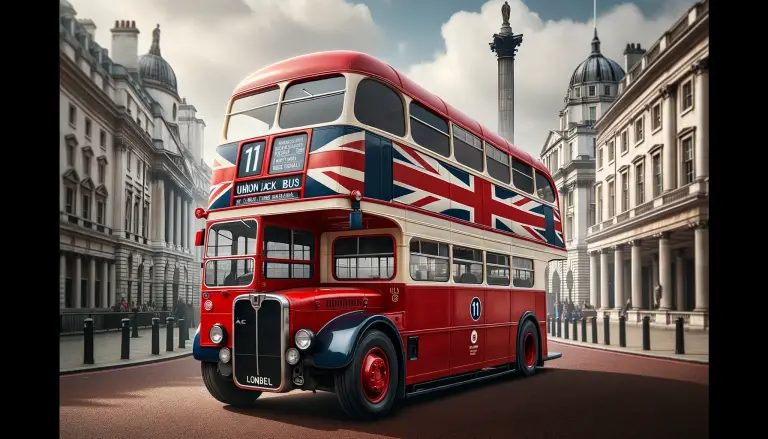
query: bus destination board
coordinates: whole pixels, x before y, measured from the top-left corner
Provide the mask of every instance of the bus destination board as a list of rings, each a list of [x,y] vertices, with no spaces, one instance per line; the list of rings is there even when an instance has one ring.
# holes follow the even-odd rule
[[[280,177],[253,181],[239,182],[235,184],[235,197],[258,195],[264,193],[279,191],[283,191],[300,188],[302,184],[302,175],[291,175],[293,176]]]
[[[299,191],[293,191],[291,192],[285,192],[270,194],[252,196],[248,196],[240,198],[235,199],[235,206],[240,206],[260,203],[264,202],[284,200],[295,199],[299,199]]]
[[[306,154],[307,142],[307,133],[300,134],[274,139],[272,146],[270,163],[269,174],[277,174],[289,172],[303,171]]]

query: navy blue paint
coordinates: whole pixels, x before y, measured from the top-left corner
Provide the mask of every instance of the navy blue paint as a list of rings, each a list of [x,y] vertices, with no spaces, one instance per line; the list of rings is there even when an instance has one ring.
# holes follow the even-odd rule
[[[478,297],[474,297],[470,304],[470,314],[471,318],[475,321],[479,320],[482,314],[482,305],[480,300]]]
[[[366,132],[365,143],[365,166],[364,197],[373,198],[385,201],[392,201],[393,174],[392,145],[390,140],[374,134]]]
[[[470,222],[470,215],[468,211],[461,209],[448,209],[440,213],[452,217],[469,222]]]
[[[496,220],[495,227],[496,229],[510,233],[514,233],[511,229],[504,224],[501,220],[497,219]]]
[[[554,216],[552,207],[543,205],[542,204],[542,208],[545,219],[545,236],[547,243],[553,245],[557,245],[558,240],[556,235],[554,223]]]
[[[213,362],[218,362],[218,348],[212,347],[200,347],[200,327],[199,325],[193,341],[193,358],[200,361]]]
[[[361,211],[351,211],[349,219],[349,226],[351,230],[359,230],[363,228],[363,216]]]
[[[355,348],[366,330],[375,324],[383,324],[388,326],[396,335],[395,347],[402,355],[403,351],[402,341],[399,332],[389,318],[379,314],[371,314],[361,311],[340,315],[326,324],[316,335],[316,341],[312,350],[314,367],[328,369],[344,368],[352,361]],[[404,374],[404,362],[400,360],[400,372]]]
[[[441,161],[440,160],[440,164],[446,168],[452,175],[461,181],[468,186],[470,185],[470,174],[445,162]]]

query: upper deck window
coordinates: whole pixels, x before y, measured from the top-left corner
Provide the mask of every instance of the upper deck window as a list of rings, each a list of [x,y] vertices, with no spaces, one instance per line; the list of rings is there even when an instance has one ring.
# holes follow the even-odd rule
[[[458,126],[453,123],[454,151],[454,156],[458,162],[471,168],[481,172],[483,171],[483,142],[478,137]]]
[[[264,228],[263,251],[265,260],[264,269],[265,276],[270,279],[309,279],[313,277],[313,263],[301,263],[297,261],[312,261],[314,253],[314,237],[310,232],[270,226]]]
[[[445,157],[450,157],[450,139],[448,122],[431,111],[412,101],[409,108],[410,112],[411,135],[416,143],[428,149]]]
[[[512,157],[512,178],[514,186],[519,189],[530,194],[534,193],[533,171],[532,167]]]
[[[279,88],[275,88],[237,99],[232,104],[228,119],[225,137],[228,141],[236,141],[256,137],[266,132],[273,126],[280,93]]]
[[[336,239],[333,245],[334,267],[334,276],[339,280],[352,279],[391,279],[394,275],[394,242],[391,236],[375,236],[371,237],[346,237]]]
[[[401,137],[405,135],[405,124],[404,105],[399,93],[382,83],[371,79],[362,79],[357,88],[354,107],[355,116],[359,122]]]
[[[537,196],[542,199],[548,202],[555,202],[555,196],[554,191],[548,179],[540,172],[536,170],[536,182]]]
[[[286,90],[280,111],[279,122],[280,127],[285,129],[330,122],[334,121],[340,117],[343,108],[346,80],[344,76],[339,75],[330,77],[291,84]]]
[[[505,183],[509,183],[510,179],[510,156],[506,153],[487,143],[486,144],[487,169],[490,176]]]
[[[223,257],[232,256],[251,255],[255,254],[256,244],[257,221],[250,219],[245,220],[241,220],[216,223],[210,226],[208,234],[206,256],[210,258],[213,257]]]

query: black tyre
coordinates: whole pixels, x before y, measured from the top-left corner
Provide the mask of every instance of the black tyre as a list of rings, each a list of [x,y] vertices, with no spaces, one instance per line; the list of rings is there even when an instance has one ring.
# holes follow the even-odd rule
[[[246,407],[251,405],[259,398],[262,393],[261,391],[249,390],[242,389],[236,386],[231,376],[227,377],[221,375],[218,370],[218,364],[211,362],[201,362],[201,369],[203,381],[208,391],[214,398],[222,403],[238,407]]]
[[[384,416],[389,412],[396,398],[399,378],[399,371],[397,355],[393,344],[385,334],[377,330],[367,331],[356,347],[352,361],[345,369],[338,371],[335,375],[335,390],[341,406],[349,416],[358,419],[372,419]]]
[[[539,339],[537,330],[535,324],[530,320],[526,320],[520,328],[518,334],[516,357],[516,368],[519,374],[525,376],[533,375],[536,371],[539,357]]]

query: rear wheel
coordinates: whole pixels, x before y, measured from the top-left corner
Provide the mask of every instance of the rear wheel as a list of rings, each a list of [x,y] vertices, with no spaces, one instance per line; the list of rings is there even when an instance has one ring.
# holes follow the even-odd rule
[[[226,377],[220,374],[218,370],[218,364],[211,362],[201,362],[201,370],[204,384],[211,395],[217,400],[225,404],[240,407],[244,407],[252,405],[261,395],[261,391],[248,390],[242,389],[236,386],[231,375]]]
[[[373,330],[366,333],[356,347],[352,362],[344,369],[335,373],[335,390],[341,406],[349,416],[359,419],[371,419],[386,415],[391,408],[396,398],[399,373],[397,357],[393,344],[385,334],[377,330]]]
[[[518,332],[516,368],[519,373],[524,376],[528,376],[533,375],[536,371],[539,355],[539,339],[535,324],[530,320],[526,320],[523,324]]]

